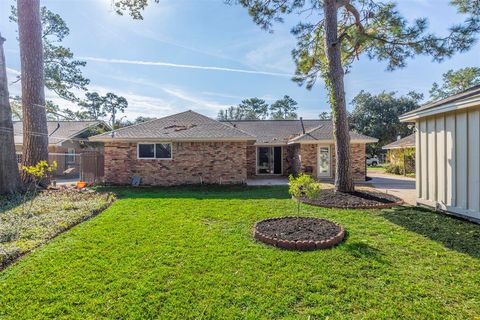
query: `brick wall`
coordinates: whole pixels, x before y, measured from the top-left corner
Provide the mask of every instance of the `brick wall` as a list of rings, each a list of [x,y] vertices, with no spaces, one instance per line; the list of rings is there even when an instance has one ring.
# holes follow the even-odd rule
[[[301,172],[305,172],[311,174],[315,177],[317,176],[317,145],[315,144],[301,144],[300,147],[300,170]]]
[[[295,167],[298,171],[296,172],[307,172],[311,174],[315,177],[317,176],[317,144],[299,144],[294,151],[295,160],[299,163]],[[364,180],[366,176],[365,157],[365,144],[351,144],[351,150],[353,177],[357,180]],[[332,179],[335,175],[335,145],[330,145],[331,151],[331,167]]]
[[[242,183],[246,180],[247,174],[247,146],[245,142],[173,142],[172,147],[172,160],[144,159],[137,159],[137,143],[106,143],[104,149],[105,155],[105,182],[109,184],[125,185],[130,183],[134,175],[141,176],[143,185],[172,185],[205,183],[223,183],[227,184]]]
[[[351,164],[353,172],[352,172],[354,180],[365,180],[366,174],[366,167],[365,163],[366,151],[366,144],[351,144],[351,157],[352,161]],[[336,165],[335,158],[335,150],[332,144],[332,172],[334,177]]]
[[[247,148],[246,152],[247,154],[247,161],[246,159],[247,167],[247,176],[250,177],[255,176],[256,174],[256,146],[252,145],[248,145]]]

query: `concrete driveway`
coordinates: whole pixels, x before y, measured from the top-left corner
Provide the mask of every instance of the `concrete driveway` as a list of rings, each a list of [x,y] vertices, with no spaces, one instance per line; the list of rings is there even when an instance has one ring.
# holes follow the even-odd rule
[[[368,185],[382,192],[394,195],[402,199],[407,203],[412,205],[416,205],[416,194],[415,179],[406,177],[387,174],[379,173],[370,173],[369,171],[368,176],[373,179],[365,182],[365,185]]]

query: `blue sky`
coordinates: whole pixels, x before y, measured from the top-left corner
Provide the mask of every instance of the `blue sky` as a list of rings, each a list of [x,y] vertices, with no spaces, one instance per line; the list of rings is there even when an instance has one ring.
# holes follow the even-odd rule
[[[253,23],[243,7],[225,5],[222,0],[170,0],[150,5],[144,13],[144,21],[135,21],[129,15],[119,16],[111,9],[110,0],[58,0],[40,2],[63,17],[70,29],[70,34],[63,44],[72,49],[75,55],[88,61],[84,73],[91,81],[90,89],[104,93],[111,91],[126,97],[130,103],[125,116],[130,119],[140,116],[158,117],[190,109],[215,117],[219,110],[239,103],[242,99],[257,96],[271,102],[287,94],[299,102],[299,115],[308,118],[316,118],[320,112],[329,110],[326,98],[326,91],[321,81],[310,91],[292,82],[290,76],[294,71],[290,53],[296,43],[289,30],[297,18],[292,16],[283,24],[275,25],[273,34],[265,32]],[[409,62],[407,68],[391,72],[385,71],[385,64],[363,57],[354,64],[351,73],[346,76],[346,93],[349,102],[361,89],[375,93],[383,91],[397,91],[402,94],[412,90],[426,94],[434,81],[439,81],[443,72],[468,66],[480,66],[480,45],[478,44],[467,53],[459,54],[440,64],[432,62],[429,57],[419,57]],[[448,26],[463,19],[445,0],[399,0],[399,10],[408,18],[428,17],[432,31],[445,35]],[[0,31],[7,40],[5,50],[9,77],[13,80],[20,67],[18,44],[16,40],[16,24],[7,21],[12,1],[0,0]],[[47,91],[47,97],[64,106],[70,106]],[[10,94],[19,94],[19,83],[10,85]]]

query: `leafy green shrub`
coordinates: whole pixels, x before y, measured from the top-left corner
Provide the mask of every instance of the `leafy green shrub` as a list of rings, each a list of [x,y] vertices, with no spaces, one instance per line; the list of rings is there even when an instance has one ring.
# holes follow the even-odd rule
[[[391,163],[385,167],[385,172],[392,174],[401,175],[405,174],[404,173],[403,167],[399,164],[395,164]]]
[[[309,199],[315,199],[319,197],[321,188],[321,185],[317,182],[309,175],[302,173],[297,177],[293,177],[295,176],[290,175],[289,180],[289,192],[293,197],[298,198],[296,199],[305,197]]]

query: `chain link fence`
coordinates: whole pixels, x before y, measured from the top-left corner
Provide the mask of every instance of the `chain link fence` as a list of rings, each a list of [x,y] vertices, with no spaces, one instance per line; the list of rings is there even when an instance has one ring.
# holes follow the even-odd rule
[[[56,181],[57,184],[63,184],[74,183],[77,181],[85,181],[90,184],[98,184],[103,182],[104,174],[104,157],[102,153],[98,151],[84,151],[81,153],[49,153],[48,160],[49,163],[56,161],[57,167],[51,178]],[[22,153],[17,153],[17,160],[20,170],[22,165]]]

